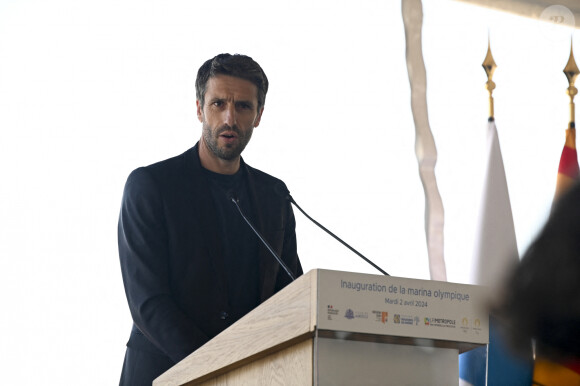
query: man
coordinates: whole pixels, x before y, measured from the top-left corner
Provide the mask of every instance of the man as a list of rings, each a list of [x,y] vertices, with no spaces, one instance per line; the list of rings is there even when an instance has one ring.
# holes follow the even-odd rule
[[[243,210],[296,276],[303,273],[297,254],[294,216],[289,203],[278,192],[283,182],[245,164],[240,155],[249,141],[254,128],[259,126],[269,82],[261,67],[248,56],[221,54],[205,62],[199,70],[196,82],[197,115],[202,125],[202,137],[196,145],[179,156],[133,171],[127,181],[124,192],[118,230],[120,260],[126,295],[134,323],[127,346],[120,385],[149,385],[158,376],[205,343],[290,282],[290,278],[244,222],[231,200],[232,195],[237,197]]]

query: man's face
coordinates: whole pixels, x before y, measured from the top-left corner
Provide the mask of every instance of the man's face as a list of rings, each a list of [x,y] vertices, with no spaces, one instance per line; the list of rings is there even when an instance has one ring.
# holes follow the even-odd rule
[[[257,87],[249,81],[243,79],[225,75],[219,75],[209,79],[207,83],[204,105],[197,101],[197,115],[203,127],[202,138],[210,151],[217,158],[228,161],[236,159],[242,152],[250,140],[254,127],[258,127],[263,109],[257,110]]]

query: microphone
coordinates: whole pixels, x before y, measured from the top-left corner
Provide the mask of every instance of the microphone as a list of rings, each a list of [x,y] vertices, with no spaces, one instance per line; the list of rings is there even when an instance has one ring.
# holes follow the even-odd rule
[[[291,203],[297,208],[311,221],[335,239],[341,243],[364,260],[369,264],[386,276],[390,276],[389,274],[359,252],[345,242],[311,217],[297,204],[286,187],[282,183],[278,183],[275,187],[276,192],[283,198]]]
[[[235,194],[231,191],[227,191],[227,199],[234,203],[235,206],[242,217],[252,230],[258,237],[268,250],[282,267],[293,282],[295,279],[295,277],[290,270],[282,260],[281,258],[273,249],[260,233],[252,224],[247,217],[246,217],[238,203],[239,201]]]

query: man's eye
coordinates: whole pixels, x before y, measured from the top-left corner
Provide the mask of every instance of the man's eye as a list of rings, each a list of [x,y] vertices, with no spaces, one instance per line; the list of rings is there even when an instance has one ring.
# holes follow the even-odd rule
[[[219,107],[223,105],[223,102],[221,101],[215,101],[211,104],[214,106]]]

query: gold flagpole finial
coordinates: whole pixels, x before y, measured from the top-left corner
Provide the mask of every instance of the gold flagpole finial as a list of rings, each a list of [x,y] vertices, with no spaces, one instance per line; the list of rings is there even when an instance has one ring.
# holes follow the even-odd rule
[[[486,88],[489,93],[489,119],[492,120],[494,119],[494,103],[492,93],[495,88],[495,84],[492,80],[493,75],[497,66],[493,58],[490,47],[490,42],[488,36],[488,48],[487,53],[482,65],[487,75],[488,79],[486,83]]]
[[[573,46],[571,42],[570,56],[568,62],[563,71],[567,78],[569,83],[569,87],[567,89],[567,93],[570,98],[570,127],[575,127],[575,109],[574,98],[578,93],[578,89],[574,85],[576,79],[580,73],[580,71],[575,61],[573,54]]]

